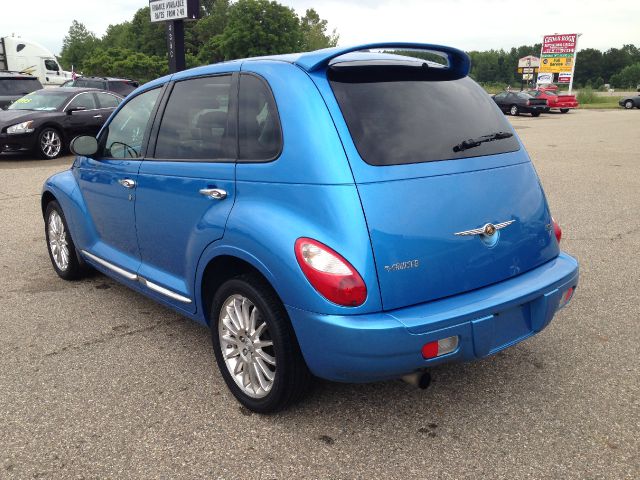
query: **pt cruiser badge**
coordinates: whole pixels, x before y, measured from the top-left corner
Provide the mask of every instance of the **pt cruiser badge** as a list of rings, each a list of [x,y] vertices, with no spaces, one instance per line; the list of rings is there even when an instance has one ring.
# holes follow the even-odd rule
[[[490,236],[494,235],[497,231],[506,227],[510,225],[516,221],[514,220],[508,221],[496,224],[487,223],[483,227],[475,229],[459,232],[458,232],[453,235],[460,236],[466,236],[481,235]]]

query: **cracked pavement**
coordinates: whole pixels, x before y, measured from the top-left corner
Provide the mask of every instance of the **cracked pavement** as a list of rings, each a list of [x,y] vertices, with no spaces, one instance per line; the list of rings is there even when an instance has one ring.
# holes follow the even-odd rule
[[[564,229],[563,248],[581,261],[581,282],[571,306],[561,312],[543,333],[491,358],[472,363],[441,366],[434,369],[431,389],[422,392],[398,381],[352,386],[320,381],[311,397],[288,411],[268,417],[252,414],[233,400],[215,366],[208,330],[98,274],[84,281],[68,283],[56,278],[46,251],[38,197],[43,180],[71,164],[70,156],[54,161],[32,161],[23,157],[0,155],[0,224],[5,226],[0,245],[0,479],[50,478],[255,478],[259,479],[376,478],[632,479],[640,477],[640,365],[638,358],[640,303],[640,111],[609,110],[510,118],[537,167],[554,215]]]

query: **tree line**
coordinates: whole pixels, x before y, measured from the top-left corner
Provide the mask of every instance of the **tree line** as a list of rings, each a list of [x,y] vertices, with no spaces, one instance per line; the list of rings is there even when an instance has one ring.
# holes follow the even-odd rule
[[[228,0],[201,0],[201,15],[198,21],[185,22],[185,47],[187,68],[245,57],[315,50],[337,45],[338,37],[336,31],[329,32],[326,20],[322,19],[314,9],[308,9],[303,16],[298,16],[293,9],[270,0],[238,0],[232,3]],[[108,27],[104,36],[98,37],[75,19],[64,39],[60,59],[63,67],[88,75],[128,77],[144,82],[168,73],[166,30],[165,23],[151,23],[149,7],[138,9],[131,20]]]
[[[618,89],[631,88],[635,89],[640,83],[640,48],[628,43],[621,48],[611,48],[605,51],[590,48],[579,51],[576,60],[574,84],[577,88],[589,87],[600,88],[606,83]],[[495,84],[514,85],[519,84],[522,77],[516,71],[519,58],[529,55],[540,56],[541,43],[513,48],[508,51],[503,50],[473,51],[469,52],[472,61],[471,76],[477,81],[484,84]]]
[[[201,18],[194,22],[185,22],[186,64],[190,67],[238,58],[313,50],[335,46],[339,38],[336,31],[328,32],[326,21],[313,9],[307,10],[303,16],[298,16],[293,9],[270,0],[201,0]],[[64,41],[60,59],[63,66],[88,75],[117,76],[132,78],[144,82],[166,74],[168,69],[167,59],[166,28],[164,23],[151,23],[149,7],[138,9],[131,20],[107,27],[106,34],[99,38],[81,23],[74,20]],[[605,51],[589,48],[578,52],[574,83],[576,87],[601,88],[606,82],[617,88],[635,88],[640,82],[640,50],[629,43],[621,48],[611,48]],[[472,62],[471,76],[482,84],[518,85],[521,78],[516,71],[518,59],[527,55],[540,56],[541,43],[504,50],[469,51]]]

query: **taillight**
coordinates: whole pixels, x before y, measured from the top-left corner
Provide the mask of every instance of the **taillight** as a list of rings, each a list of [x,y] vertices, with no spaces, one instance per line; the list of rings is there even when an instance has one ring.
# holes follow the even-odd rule
[[[315,240],[307,238],[299,238],[295,244],[295,252],[296,258],[305,276],[317,291],[328,300],[339,305],[353,307],[361,305],[365,302],[367,295],[366,285],[359,274],[351,264],[335,251],[323,244]]]
[[[558,223],[552,217],[552,221],[555,235],[558,242],[559,243],[560,243],[562,236],[562,231]]]

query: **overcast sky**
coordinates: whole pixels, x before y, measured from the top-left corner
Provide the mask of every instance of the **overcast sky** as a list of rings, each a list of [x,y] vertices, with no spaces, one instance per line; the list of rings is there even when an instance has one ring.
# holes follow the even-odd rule
[[[468,50],[498,49],[540,42],[543,34],[562,33],[582,33],[579,43],[579,49],[590,47],[602,50],[630,43],[640,46],[640,0],[575,0],[519,2],[512,0],[280,0],[302,14],[308,8],[315,8],[322,18],[328,19],[331,30],[335,27],[340,35],[340,45],[348,45],[372,41],[399,40],[445,44]],[[77,19],[100,37],[109,25],[129,20],[137,9],[149,4],[143,0],[3,0],[0,9],[0,36],[15,34],[23,38],[41,43],[58,55],[72,20]]]

